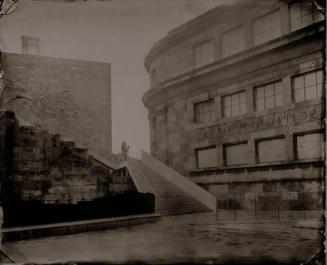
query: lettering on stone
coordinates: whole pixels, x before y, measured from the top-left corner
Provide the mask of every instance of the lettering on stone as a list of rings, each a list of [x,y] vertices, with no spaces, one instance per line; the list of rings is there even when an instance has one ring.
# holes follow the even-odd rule
[[[319,105],[315,105],[304,108],[291,111],[285,112],[276,113],[260,117],[250,118],[240,121],[231,122],[217,125],[210,127],[198,129],[195,133],[195,137],[200,140],[211,138],[216,138],[225,135],[230,135],[244,133],[253,131],[266,129],[273,128],[279,126],[285,126],[310,121],[316,120],[320,118],[321,106]]]

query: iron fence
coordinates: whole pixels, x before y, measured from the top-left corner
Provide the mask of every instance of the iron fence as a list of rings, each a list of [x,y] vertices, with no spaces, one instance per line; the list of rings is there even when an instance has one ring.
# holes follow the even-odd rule
[[[279,221],[286,220],[312,219],[321,218],[324,211],[324,192],[321,191],[317,192],[262,192],[240,193],[220,193],[216,194],[217,200],[217,208],[216,215],[217,221],[234,220],[262,220],[266,219]]]

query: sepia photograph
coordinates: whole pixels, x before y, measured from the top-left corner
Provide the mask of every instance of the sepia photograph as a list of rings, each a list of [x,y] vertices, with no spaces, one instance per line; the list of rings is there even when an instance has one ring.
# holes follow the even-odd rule
[[[0,0],[0,264],[57,265],[168,264],[270,265],[326,265],[326,49],[326,0]]]

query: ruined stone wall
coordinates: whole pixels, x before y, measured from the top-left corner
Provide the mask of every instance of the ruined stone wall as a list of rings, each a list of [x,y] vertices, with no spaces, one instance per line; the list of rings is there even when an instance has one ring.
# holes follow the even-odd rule
[[[40,128],[49,130],[52,133],[60,134],[63,139],[74,141],[80,145],[104,157],[108,158],[111,154],[112,143],[111,138],[111,87],[110,64],[104,63],[62,59],[22,54],[4,54],[4,60],[5,82],[7,87],[6,94],[6,101],[10,100],[18,95],[28,98],[28,100],[24,99],[16,100],[8,105],[7,109],[15,111],[17,117],[22,124],[36,126]]]
[[[41,130],[31,126],[20,126],[13,113],[7,112],[1,119],[1,137],[2,144],[1,157],[3,172],[4,173],[2,187],[4,194],[2,194],[4,200],[25,201],[39,201],[46,204],[75,204],[79,202],[85,202],[111,195],[128,193],[136,190],[132,180],[127,176],[126,172],[115,172],[109,167],[98,161],[89,154],[87,149],[76,146],[74,142],[64,141],[60,138],[60,135],[50,134],[45,130]]]

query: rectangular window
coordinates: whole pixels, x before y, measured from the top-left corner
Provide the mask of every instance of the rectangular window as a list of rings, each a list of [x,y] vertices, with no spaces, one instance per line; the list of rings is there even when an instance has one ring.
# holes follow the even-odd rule
[[[323,74],[322,70],[318,70],[318,71],[311,72],[303,74],[293,77],[292,82],[292,86],[293,98],[295,102],[300,102],[322,97],[322,93]]]
[[[22,53],[27,54],[35,55],[39,55],[39,39],[35,37],[23,36],[21,36],[22,46]]]
[[[203,123],[210,122],[215,120],[215,117],[216,107],[214,99],[210,99],[205,101],[197,103],[194,104],[194,112],[195,122],[198,123]]]
[[[275,82],[260,86],[255,88],[255,101],[256,109],[257,111],[267,109],[278,107],[283,105],[283,97],[282,82],[280,81],[276,81],[278,82]]]
[[[217,167],[218,163],[217,159],[218,161],[217,151],[216,147],[207,147],[209,148],[205,148],[196,150],[196,153],[197,167],[200,168]]]
[[[322,133],[307,133],[309,134],[297,135],[296,138],[296,155],[297,159],[306,159],[319,158],[323,157],[324,149],[325,149],[324,144],[324,134]]]
[[[274,138],[276,139],[261,140],[256,142],[257,154],[257,158],[258,162],[267,162],[284,161],[286,160],[285,143],[285,139],[283,138]]]
[[[222,56],[223,58],[240,52],[244,50],[245,48],[245,44],[244,27],[239,27],[237,28],[227,32],[222,35]]]
[[[279,10],[259,18],[253,21],[253,37],[254,45],[258,45],[266,42],[275,38],[280,37],[282,33],[281,28],[281,21],[280,14]]]
[[[195,46],[194,47],[194,64],[195,68],[198,68],[211,63],[214,62],[215,57],[214,56],[214,42],[213,40],[209,40],[207,41],[202,43]]]
[[[248,147],[247,143],[242,143],[238,144],[228,145],[224,146],[224,153],[225,163],[227,166],[234,165],[238,165],[247,164],[248,162]]]
[[[223,104],[223,113],[225,118],[234,117],[234,116],[238,116],[247,112],[247,102],[246,93],[247,92],[243,91],[231,95],[225,96],[222,98]]]
[[[320,13],[316,6],[310,1],[306,0],[302,0],[292,4],[289,6],[290,16],[291,31],[294,31],[302,28],[317,22],[320,21],[324,20],[324,16]]]

